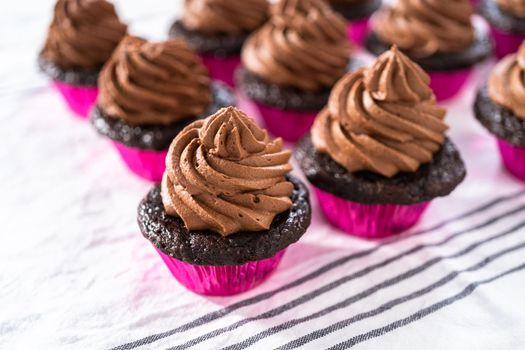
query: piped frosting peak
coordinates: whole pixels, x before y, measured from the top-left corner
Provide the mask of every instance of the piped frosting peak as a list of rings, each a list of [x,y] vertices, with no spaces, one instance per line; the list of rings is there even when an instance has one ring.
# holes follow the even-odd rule
[[[168,214],[180,217],[184,222],[188,230],[211,230],[225,236],[242,231],[260,231],[268,229],[276,215],[289,209],[291,205],[292,182],[287,181],[286,176],[292,169],[289,163],[291,152],[283,150],[282,139],[271,140],[265,130],[261,129],[245,114],[233,106],[220,110],[205,120],[196,121],[185,128],[175,139],[170,147],[166,160],[166,170],[162,182],[162,196],[165,209]]]
[[[348,64],[350,55],[350,48],[347,37],[345,20],[331,9],[329,5],[323,0],[282,0],[271,6],[271,15],[269,21],[249,38],[245,44],[242,53],[242,61],[247,70],[269,82],[281,86],[287,86],[309,91],[314,91],[331,87],[344,73]]]
[[[469,0],[398,0],[398,1],[381,9],[373,16],[372,25],[374,31],[383,42],[397,45],[400,49],[414,57],[425,57],[440,53],[450,53],[462,51],[474,42],[474,28],[472,22],[473,9]]]
[[[173,39],[161,42],[149,42],[137,37],[127,36],[123,40],[101,72],[99,79],[100,92],[97,103],[110,117],[119,118],[132,125],[161,124],[168,124],[177,122],[186,118],[199,116],[207,109],[211,101],[210,79],[207,70],[194,50],[185,42],[179,39]]]
[[[328,105],[318,116],[312,130],[312,140],[317,150],[328,154],[349,172],[367,170],[390,178],[400,172],[414,172],[423,164],[431,161],[434,153],[438,151],[444,140],[444,133],[447,127],[443,121],[446,111],[438,106],[429,87],[429,77],[420,67],[394,47],[380,56],[371,66],[346,75],[336,85],[331,94]]]
[[[490,75],[488,86],[490,96],[493,101],[499,105],[509,109],[518,117],[525,119],[525,40],[521,45],[519,51],[515,54],[508,55],[497,64]]]

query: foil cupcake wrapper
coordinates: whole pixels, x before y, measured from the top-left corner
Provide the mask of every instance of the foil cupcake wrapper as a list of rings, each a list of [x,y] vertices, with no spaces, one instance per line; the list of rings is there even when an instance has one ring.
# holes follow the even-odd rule
[[[519,47],[525,38],[525,35],[507,32],[502,31],[491,24],[490,29],[494,44],[494,52],[499,59],[509,54],[514,53],[518,51]]]
[[[511,144],[501,139],[497,139],[498,146],[504,165],[508,170],[512,174],[517,178],[525,182],[525,147],[519,147]]]
[[[113,145],[117,150],[123,161],[132,172],[138,176],[148,181],[157,182],[161,181],[165,168],[165,160],[168,150],[157,151],[145,150],[129,147],[116,141],[112,141]]]
[[[368,239],[375,239],[384,238],[396,235],[408,229],[417,223],[428,206],[430,202],[424,202],[412,205],[395,205],[391,204],[371,205],[352,202],[323,191],[314,187],[317,198],[321,208],[327,219],[331,224],[349,234],[355,236]]]
[[[224,58],[217,57],[213,55],[207,55],[201,54],[201,58],[204,64],[207,68],[210,76],[213,80],[218,80],[226,84],[231,87],[235,87],[234,78],[234,73],[237,68],[241,62],[240,55],[228,56]]]
[[[433,71],[428,72],[431,80],[430,85],[436,96],[437,102],[448,100],[454,97],[459,94],[461,90],[464,86],[468,80],[472,71],[471,67],[466,69],[454,70],[445,72],[441,72]]]
[[[63,97],[67,103],[69,107],[76,115],[82,119],[87,119],[91,110],[94,106],[98,95],[98,87],[88,87],[78,86],[72,85],[57,81],[53,81],[53,86]]]
[[[315,120],[318,113],[317,111],[311,112],[278,109],[258,102],[245,99],[242,102],[245,109],[255,113],[262,118],[265,127],[273,136],[280,137],[285,141],[293,143],[297,142],[301,138],[308,133]]]
[[[199,294],[213,296],[227,296],[237,294],[252,289],[265,281],[278,266],[286,249],[282,250],[272,257],[267,259],[249,262],[238,266],[208,266],[194,265],[180,261],[165,254],[157,248],[155,248],[167,267],[176,280],[188,289]]]
[[[350,40],[353,44],[362,46],[363,41],[364,41],[369,30],[369,17],[347,23],[347,34]]]

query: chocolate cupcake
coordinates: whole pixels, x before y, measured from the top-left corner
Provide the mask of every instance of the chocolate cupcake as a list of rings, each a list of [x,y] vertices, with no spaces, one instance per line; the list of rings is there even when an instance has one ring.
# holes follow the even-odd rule
[[[439,102],[453,97],[461,90],[471,73],[473,66],[487,58],[490,54],[492,48],[489,35],[484,29],[475,29],[473,23],[473,8],[468,0],[401,0],[392,6],[386,6],[375,13],[372,19],[372,30],[365,42],[366,48],[377,56],[386,51],[394,44],[430,74],[431,80],[431,87]]]
[[[489,132],[496,138],[503,162],[507,169],[518,178],[525,181],[525,53],[525,40],[517,53],[508,55],[497,64],[491,73],[487,84],[480,88],[477,95],[474,107],[476,117]]]
[[[48,32],[45,44],[39,55],[38,61],[40,69],[53,80],[53,85],[62,95],[71,109],[79,116],[84,118],[88,116],[97,96],[97,78],[102,67],[126,33],[127,27],[119,19],[112,3],[105,0],[58,0],[54,9],[54,16]]]
[[[311,213],[307,189],[299,180],[289,175],[293,167],[289,164],[290,152],[283,149],[282,139],[271,140],[265,130],[261,129],[245,114],[234,107],[229,107],[220,110],[205,120],[196,121],[189,125],[172,141],[166,160],[166,169],[160,186],[156,185],[140,203],[138,211],[138,222],[142,233],[154,246],[176,279],[186,287],[195,292],[208,295],[229,295],[242,292],[259,284],[276,268],[286,248],[300,238],[309,226]]]
[[[260,113],[269,131],[287,141],[295,142],[309,130],[318,111],[322,109],[328,100],[329,92],[334,83],[348,70],[350,58],[350,48],[345,29],[345,20],[335,12],[323,0],[282,0],[271,7],[271,16],[268,22],[248,39],[242,51],[242,65],[237,74],[237,86],[247,99],[247,103]]]
[[[232,92],[222,83],[212,83],[203,64],[192,48],[182,40],[174,39],[162,42],[149,42],[136,37],[126,36],[102,70],[99,79],[100,93],[91,117],[92,124],[99,133],[110,139],[131,171],[144,178],[153,181],[160,181],[165,166],[164,161],[169,146],[174,137],[188,124],[235,102]]]
[[[525,38],[525,2],[521,0],[481,0],[479,6],[478,11],[490,24],[491,33],[495,44],[495,52],[498,58],[502,58],[508,54],[513,53],[517,51],[521,43]]]
[[[346,18],[348,22],[347,29],[348,37],[356,44],[361,44],[366,36],[369,29],[369,17],[382,5],[382,0],[328,0],[333,9],[338,12]]]
[[[434,94],[429,86],[429,76],[415,63],[394,47],[382,55],[370,66],[348,74],[337,83],[333,90],[327,107],[318,115],[310,135],[303,139],[296,148],[295,155],[305,175],[314,187],[321,208],[330,222],[348,233],[367,238],[379,238],[396,234],[407,229],[416,223],[432,199],[447,195],[464,179],[466,171],[457,149],[445,135],[447,127],[443,120],[447,111],[437,105]]]
[[[199,53],[212,78],[224,82],[230,86],[234,86],[233,75],[240,62],[240,54],[242,46],[250,33],[256,30],[266,21],[269,5],[267,0],[245,0],[241,1],[221,0],[185,0],[182,18],[174,22],[169,31],[170,37],[180,37],[189,42]]]

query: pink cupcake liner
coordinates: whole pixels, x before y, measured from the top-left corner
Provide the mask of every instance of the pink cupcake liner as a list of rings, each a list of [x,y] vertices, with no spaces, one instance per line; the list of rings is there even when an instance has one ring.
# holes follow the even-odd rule
[[[129,169],[138,176],[142,178],[154,182],[160,182],[165,169],[165,160],[168,150],[157,151],[145,150],[129,147],[116,141],[112,141],[115,148],[116,148],[122,159]]]
[[[431,80],[430,85],[436,96],[437,101],[442,101],[447,100],[457,95],[461,90],[466,83],[469,78],[471,74],[472,70],[470,67],[465,69],[460,69],[452,71],[440,72],[442,71],[432,71],[428,72]]]
[[[499,150],[504,164],[507,169],[511,173],[520,180],[525,181],[525,147],[516,146],[505,141],[501,139],[497,139]]]
[[[364,41],[369,29],[369,17],[351,22],[348,22],[347,29],[347,34],[351,42],[357,45],[362,45],[363,41]]]
[[[240,55],[236,55],[230,56],[224,58],[220,58],[213,55],[206,55],[202,54],[201,58],[203,62],[208,69],[209,74],[212,79],[221,81],[231,87],[234,87],[234,73],[237,67],[241,64]]]
[[[286,110],[278,109],[261,103],[256,101],[251,101],[246,99],[242,101],[246,108],[255,112],[262,117],[266,128],[271,134],[277,137],[281,137],[285,141],[295,143],[303,136],[308,133],[313,124],[318,112]]]
[[[97,98],[98,92],[98,87],[86,87],[67,84],[57,81],[53,81],[53,87],[58,90],[66,101],[69,107],[75,114],[83,119],[87,119],[91,110],[94,106]]]
[[[507,55],[513,53],[517,52],[519,47],[525,38],[525,35],[521,34],[512,33],[503,31],[491,24],[490,27],[490,31],[493,38],[494,44],[494,52],[498,58],[502,58]]]
[[[196,293],[211,296],[227,296],[237,294],[253,288],[265,281],[276,268],[280,262],[285,250],[282,250],[272,257],[267,259],[250,262],[236,266],[206,266],[194,265],[180,261],[165,254],[157,248],[155,248],[172,274],[178,281],[188,289]]]
[[[417,223],[428,206],[430,202],[424,202],[412,205],[395,205],[391,204],[371,205],[352,202],[323,191],[314,187],[315,192],[321,208],[329,222],[349,234],[368,239],[384,238],[398,234],[408,229]]]

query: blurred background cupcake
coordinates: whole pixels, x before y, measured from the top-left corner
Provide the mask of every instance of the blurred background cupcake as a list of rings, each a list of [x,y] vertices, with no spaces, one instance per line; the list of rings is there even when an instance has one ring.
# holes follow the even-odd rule
[[[53,85],[63,96],[71,110],[81,117],[87,117],[97,97],[97,79],[102,66],[110,57],[112,53],[126,33],[127,26],[120,21],[112,3],[105,0],[58,0],[54,9],[54,16],[48,31],[46,41],[38,59],[40,69],[53,80]]]
[[[368,36],[365,44],[368,50],[377,55],[387,50],[394,44],[430,74],[431,86],[439,102],[453,97],[461,90],[468,78],[474,66],[488,57],[492,48],[488,31],[481,25],[476,29],[473,20],[473,8],[469,0],[400,0],[392,5],[385,6],[374,14],[372,21],[372,31]]]
[[[466,172],[463,162],[455,146],[444,134],[447,127],[443,120],[447,111],[437,105],[434,95],[429,86],[429,76],[418,66],[395,47],[380,56],[371,66],[349,73],[337,83],[333,90],[327,107],[319,114],[309,136],[305,137],[296,147],[295,154],[301,168],[314,189],[321,208],[328,220],[337,227],[351,234],[366,238],[381,238],[396,234],[414,225],[434,198],[447,195],[464,179]]]
[[[513,53],[517,51],[521,43],[525,38],[525,1],[521,0],[481,0],[479,6],[479,12],[489,23],[495,46],[495,53],[499,59],[510,53]]]
[[[496,138],[503,162],[507,169],[518,178],[525,181],[525,42],[523,42],[517,54],[510,54],[500,61],[492,71],[487,83],[478,92],[474,107],[476,117],[489,132]]]
[[[139,204],[138,221],[142,234],[152,243],[175,278],[188,289],[201,294],[212,295],[229,295],[239,293],[254,287],[264,281],[280,262],[286,248],[301,237],[309,226],[311,213],[307,189],[299,180],[289,175],[292,167],[289,163],[291,152],[283,149],[282,139],[270,139],[266,131],[260,128],[245,114],[234,107],[229,107],[220,110],[209,118],[194,122],[186,127],[175,139],[171,145],[166,160],[166,167],[161,186],[156,185]]]
[[[382,0],[328,0],[333,9],[338,12],[346,18],[348,22],[347,29],[348,36],[352,41],[354,43],[360,45],[363,41],[368,31],[369,17],[381,6]]]
[[[264,121],[266,128],[274,135],[282,137],[286,141],[295,142],[309,130],[318,111],[322,109],[327,101],[331,87],[349,68],[351,51],[346,32],[345,19],[332,10],[324,0],[282,0],[271,6],[271,16],[268,23],[250,37],[244,45],[242,53],[242,65],[236,74],[238,88],[244,97],[244,101],[251,110],[257,111]]]
[[[100,93],[91,117],[92,124],[100,134],[110,139],[129,169],[142,178],[153,181],[160,181],[165,168],[165,157],[169,146],[174,137],[188,124],[225,106],[235,105],[235,100],[230,89],[221,83],[212,82],[205,67],[193,49],[181,39],[173,39],[162,42],[149,42],[137,37],[127,36],[123,40],[101,72],[99,79]]]
[[[170,37],[182,37],[192,45],[201,56],[212,78],[224,82],[230,86],[234,86],[233,77],[234,71],[240,63],[240,54],[242,46],[250,33],[259,28],[267,20],[268,8],[269,4],[267,0],[244,0],[240,1],[222,0],[185,0],[182,18],[174,22],[169,31]]]

